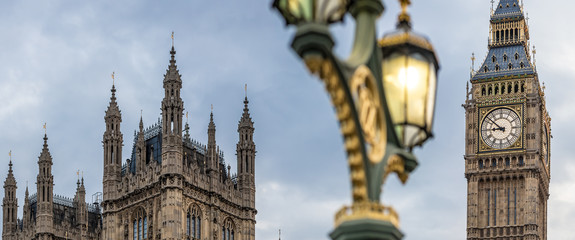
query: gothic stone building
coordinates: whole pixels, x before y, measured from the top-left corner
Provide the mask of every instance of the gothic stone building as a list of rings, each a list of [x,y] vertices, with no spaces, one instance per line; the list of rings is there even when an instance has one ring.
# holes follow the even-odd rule
[[[10,161],[8,175],[4,183],[5,193],[2,206],[3,210],[3,224],[2,239],[8,240],[27,239],[99,239],[101,230],[100,211],[98,205],[85,203],[85,198],[86,194],[84,184],[84,179],[78,180],[76,193],[73,199],[53,194],[52,158],[48,148],[47,137],[45,134],[43,148],[38,160],[37,193],[29,196],[28,187],[26,187],[23,211],[23,219],[17,219],[18,201],[16,197],[16,191],[17,187],[12,168],[12,162]]]
[[[3,239],[98,239],[109,240],[126,239],[135,240],[148,239],[255,240],[255,145],[253,140],[254,126],[249,113],[247,96],[244,101],[244,109],[238,125],[237,161],[238,173],[232,175],[215,140],[216,128],[211,114],[208,129],[208,144],[204,145],[190,138],[188,123],[182,129],[184,104],[180,96],[182,81],[176,65],[175,51],[172,46],[170,63],[163,81],[164,97],[161,103],[161,120],[145,129],[141,118],[138,131],[135,135],[130,158],[122,164],[123,136],[120,130],[121,114],[116,98],[116,89],[112,85],[110,102],[104,118],[106,126],[103,138],[103,202],[96,204],[85,204],[84,180],[78,182],[77,195],[72,200],[52,194],[53,178],[51,174],[52,161],[45,136],[43,149],[38,162],[39,170],[37,183],[38,193],[30,196],[26,190],[23,220],[17,220],[16,182],[11,167],[4,186],[5,194],[3,205]]]
[[[490,20],[489,51],[480,69],[472,73],[471,80],[472,87],[464,104],[466,121],[465,174],[468,183],[467,200],[467,240],[481,239],[542,240],[547,239],[547,203],[549,196],[550,166],[550,119],[546,106],[544,89],[541,85],[535,66],[534,56],[530,54],[528,25],[522,7],[517,0],[501,0],[493,11]]]

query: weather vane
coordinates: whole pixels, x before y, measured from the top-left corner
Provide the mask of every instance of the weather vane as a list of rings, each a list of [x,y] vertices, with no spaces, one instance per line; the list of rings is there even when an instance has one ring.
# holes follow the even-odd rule
[[[11,160],[11,149],[9,152],[10,162]]]
[[[174,31],[172,31],[171,35],[172,43],[172,47],[174,47]]]
[[[114,71],[111,75],[111,77],[113,81],[113,86],[115,83],[115,73]]]
[[[245,96],[247,99],[247,82],[245,85]]]
[[[47,132],[46,121],[43,126],[44,131],[45,129],[45,134],[47,134]]]

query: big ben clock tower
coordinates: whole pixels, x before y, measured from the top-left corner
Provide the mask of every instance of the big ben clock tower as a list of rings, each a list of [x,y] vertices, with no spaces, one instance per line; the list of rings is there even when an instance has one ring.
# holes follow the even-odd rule
[[[547,203],[549,195],[550,167],[550,118],[546,109],[544,89],[538,77],[529,42],[529,30],[522,6],[517,0],[500,0],[491,11],[488,53],[480,69],[472,72],[470,81],[472,85],[464,105],[465,111],[465,175],[468,185],[467,194],[467,239],[510,239],[547,240]]]

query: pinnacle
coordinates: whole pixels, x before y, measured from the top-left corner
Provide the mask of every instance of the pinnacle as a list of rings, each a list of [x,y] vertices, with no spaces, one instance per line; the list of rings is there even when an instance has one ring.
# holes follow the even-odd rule
[[[47,150],[48,148],[48,143],[47,142],[48,138],[46,133],[43,139],[44,141],[44,143],[43,148]]]

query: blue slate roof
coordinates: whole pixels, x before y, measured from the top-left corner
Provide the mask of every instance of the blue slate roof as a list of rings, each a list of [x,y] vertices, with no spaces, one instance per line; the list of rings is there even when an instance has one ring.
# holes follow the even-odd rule
[[[499,4],[495,6],[496,8],[491,20],[498,20],[506,18],[522,18],[523,16],[520,5],[519,6],[518,0],[500,0]]]
[[[476,80],[516,75],[527,75],[536,73],[532,65],[527,54],[524,46],[521,44],[511,46],[495,47],[491,48],[480,69],[473,75],[472,80]]]

